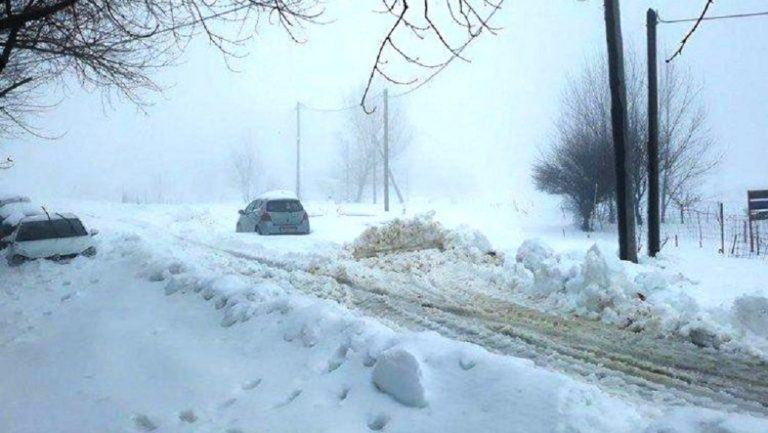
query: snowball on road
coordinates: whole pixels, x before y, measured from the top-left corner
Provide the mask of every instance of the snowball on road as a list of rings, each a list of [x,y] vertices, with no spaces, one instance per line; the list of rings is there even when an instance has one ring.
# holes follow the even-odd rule
[[[737,413],[736,408],[703,409],[681,402],[654,400],[630,389],[617,390],[608,383],[596,385],[523,359],[493,354],[478,346],[452,340],[431,332],[408,332],[394,319],[381,323],[328,299],[345,299],[335,283],[323,275],[310,279],[299,270],[337,261],[351,271],[390,276],[375,266],[403,267],[395,258],[356,265],[344,245],[384,217],[344,217],[331,207],[315,210],[314,234],[304,237],[262,237],[232,233],[237,207],[137,206],[71,202],[68,209],[83,209],[82,216],[87,225],[100,229],[100,254],[94,258],[77,258],[66,264],[38,261],[12,269],[0,264],[0,371],[6,372],[0,382],[0,431],[7,432],[256,432],[364,432],[465,432],[469,431],[695,433],[768,431],[768,421],[756,415]],[[497,226],[485,231],[491,243],[506,255],[497,272],[526,274],[542,299],[521,290],[519,299],[566,316],[593,305],[591,296],[571,298],[585,286],[601,297],[600,286],[615,290],[616,315],[635,300],[626,297],[644,270],[615,271],[586,239],[579,246],[581,258],[541,231],[554,248],[532,243],[516,258],[517,248],[525,237],[501,233]],[[759,342],[761,292],[740,299],[743,292],[730,294],[730,302],[738,298],[735,317],[746,317],[744,329],[729,329],[733,336],[752,328],[749,343]],[[705,271],[693,282],[660,291],[666,294],[707,285]],[[663,275],[672,275],[679,259],[670,255]],[[577,263],[569,285],[559,269]],[[460,245],[484,245],[484,239],[471,234]],[[248,256],[273,258],[281,267],[270,267]],[[453,257],[476,257],[454,248],[445,251]],[[727,299],[713,307],[732,314]],[[553,302],[560,291],[573,305]],[[611,322],[602,308],[593,319]],[[308,283],[317,296],[306,295]],[[491,278],[478,272],[475,279]],[[482,254],[471,260],[486,260]]]

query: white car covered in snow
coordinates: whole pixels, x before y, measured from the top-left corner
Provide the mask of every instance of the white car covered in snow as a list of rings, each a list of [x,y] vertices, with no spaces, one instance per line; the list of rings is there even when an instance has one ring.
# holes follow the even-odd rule
[[[56,259],[73,257],[78,255],[93,256],[96,252],[95,243],[92,237],[99,232],[95,230],[87,231],[78,217],[72,214],[57,213],[31,216],[21,219],[13,233],[5,239],[9,246],[6,255],[9,264],[17,265],[29,260],[43,258]]]
[[[6,201],[0,208],[0,249],[5,248],[7,244],[4,239],[15,230],[21,220],[27,217],[37,215],[43,213],[42,207],[34,205],[27,200]]]
[[[27,197],[14,194],[0,194],[0,208],[8,204],[14,203],[25,202],[29,203],[30,199]]]

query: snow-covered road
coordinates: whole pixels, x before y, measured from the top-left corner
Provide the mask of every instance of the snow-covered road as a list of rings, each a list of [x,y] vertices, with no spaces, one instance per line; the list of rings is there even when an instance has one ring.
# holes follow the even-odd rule
[[[419,281],[414,274],[387,272],[365,266],[360,267],[348,264],[341,276],[336,267],[326,268],[312,260],[308,262],[297,261],[294,255],[284,258],[273,252],[252,253],[205,244],[186,238],[180,238],[191,248],[207,248],[211,253],[210,260],[222,260],[222,266],[235,273],[240,269],[248,269],[247,263],[257,263],[273,273],[297,280],[296,287],[308,294],[327,298],[375,317],[410,329],[435,331],[451,339],[474,343],[494,352],[531,359],[540,365],[578,375],[587,380],[621,392],[628,389],[655,399],[683,400],[693,404],[719,407],[723,405],[768,414],[768,362],[763,358],[741,353],[703,349],[690,343],[671,339],[661,339],[585,319],[557,316],[489,296],[481,292],[466,293],[466,288],[460,285],[441,285],[433,281]],[[329,290],[331,280],[336,286]]]
[[[73,275],[61,265],[46,263],[39,264],[47,275],[53,273],[47,292],[53,300],[26,311],[20,304],[17,311],[26,316],[27,329],[0,348],[0,371],[4,372],[0,391],[1,423],[5,432],[53,432],[135,431],[136,427],[150,429],[152,424],[177,424],[182,411],[193,410],[194,416],[215,419],[222,404],[235,396],[241,385],[254,380],[259,367],[241,345],[236,332],[230,332],[219,326],[216,314],[204,304],[186,297],[165,297],[157,285],[135,278],[136,269],[128,263],[104,273],[98,264],[78,261],[86,275]],[[29,295],[24,291],[39,290],[40,286],[22,283],[12,290],[21,299]]]
[[[701,348],[683,339],[667,338],[568,315],[548,313],[507,296],[509,285],[501,258],[487,255],[474,261],[446,252],[410,252],[379,259],[354,259],[334,241],[321,236],[268,238],[232,233],[208,214],[175,209],[150,213],[95,207],[87,217],[102,230],[101,254],[93,259],[79,258],[66,265],[39,261],[16,268],[4,268],[0,309],[0,371],[11,372],[0,385],[0,430],[12,432],[169,431],[191,432],[308,431],[507,431],[512,424],[527,432],[768,432],[768,421],[720,411],[739,411],[764,417],[768,412],[768,367],[764,358],[741,351]],[[400,404],[371,383],[371,368],[388,349],[404,347],[422,367],[428,406],[419,410]],[[333,238],[348,241],[363,229],[342,221]],[[359,316],[354,311],[389,325],[395,332]],[[470,342],[503,357],[455,341]],[[404,328],[441,334],[408,333]]]

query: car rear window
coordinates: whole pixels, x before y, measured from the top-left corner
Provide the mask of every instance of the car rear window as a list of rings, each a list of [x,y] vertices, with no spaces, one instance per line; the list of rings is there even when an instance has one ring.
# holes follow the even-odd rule
[[[17,241],[28,241],[83,236],[88,235],[81,222],[77,219],[55,219],[53,220],[47,220],[27,222],[21,224],[16,238]]]
[[[296,200],[274,200],[268,202],[266,210],[269,212],[298,212],[304,210],[300,202]]]

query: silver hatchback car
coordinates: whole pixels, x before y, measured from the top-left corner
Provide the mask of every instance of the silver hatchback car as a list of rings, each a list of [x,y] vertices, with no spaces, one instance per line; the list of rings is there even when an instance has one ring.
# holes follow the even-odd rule
[[[292,193],[283,191],[274,191],[259,196],[244,209],[239,211],[240,216],[237,222],[236,232],[255,232],[263,235],[282,234],[308,234],[310,230],[309,217],[301,203]]]

